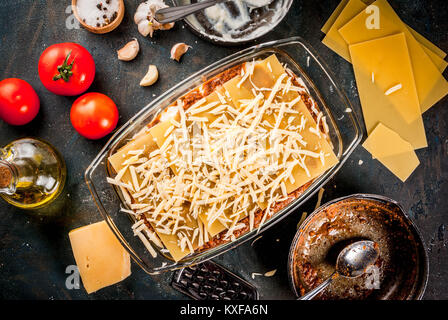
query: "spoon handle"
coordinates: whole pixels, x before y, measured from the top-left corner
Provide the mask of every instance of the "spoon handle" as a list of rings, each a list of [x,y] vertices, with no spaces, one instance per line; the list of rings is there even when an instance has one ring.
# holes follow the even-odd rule
[[[335,271],[333,274],[318,286],[304,295],[299,298],[298,300],[310,300],[313,298],[327,287],[333,280],[334,276],[336,273]]]
[[[164,8],[156,11],[155,18],[159,23],[164,24],[174,22],[182,19],[189,15],[212,6],[230,0],[207,0],[188,5],[171,7]]]

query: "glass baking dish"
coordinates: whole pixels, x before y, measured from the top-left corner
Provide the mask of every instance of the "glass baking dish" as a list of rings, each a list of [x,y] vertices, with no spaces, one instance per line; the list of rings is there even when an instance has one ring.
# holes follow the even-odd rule
[[[358,120],[352,111],[350,103],[336,81],[334,77],[312,48],[300,36],[261,44],[240,51],[212,64],[184,80],[147,105],[116,132],[86,170],[85,177],[89,189],[100,212],[116,236],[137,264],[148,273],[152,274],[184,267],[202,262],[213,258],[234,248],[251,239],[280,221],[306,201],[327,182],[339,170],[361,140],[362,134]],[[107,158],[128,142],[136,134],[172,103],[188,92],[214,76],[229,68],[254,59],[263,59],[275,53],[281,63],[285,63],[296,75],[302,78],[308,88],[310,94],[326,117],[330,132],[330,138],[339,161],[337,165],[327,171],[314,181],[304,193],[270,218],[261,228],[245,233],[232,242],[228,242],[203,252],[192,254],[177,262],[170,258],[166,250],[159,250],[157,257],[153,258],[139,238],[134,236],[131,227],[135,219],[129,214],[120,212],[120,207],[127,207],[119,189],[107,183],[106,177],[115,175],[108,162]]]

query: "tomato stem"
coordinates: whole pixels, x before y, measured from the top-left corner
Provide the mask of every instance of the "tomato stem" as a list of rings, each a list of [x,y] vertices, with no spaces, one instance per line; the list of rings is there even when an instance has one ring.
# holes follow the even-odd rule
[[[70,78],[73,74],[72,70],[75,59],[74,58],[70,64],[67,63],[71,54],[71,50],[66,57],[62,65],[57,66],[57,68],[58,74],[53,77],[53,80],[56,81],[60,79],[62,79],[66,82],[68,82]]]

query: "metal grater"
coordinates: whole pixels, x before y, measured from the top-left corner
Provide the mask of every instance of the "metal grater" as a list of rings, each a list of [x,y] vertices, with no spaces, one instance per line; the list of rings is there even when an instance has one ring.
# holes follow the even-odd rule
[[[248,282],[219,265],[210,261],[193,266],[178,270],[174,274],[170,285],[175,289],[196,300],[258,300],[258,290]]]

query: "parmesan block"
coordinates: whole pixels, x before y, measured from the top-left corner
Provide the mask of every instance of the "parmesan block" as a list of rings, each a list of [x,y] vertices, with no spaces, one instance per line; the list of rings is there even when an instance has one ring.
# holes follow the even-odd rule
[[[412,173],[418,166],[420,162],[415,153],[411,144],[403,139],[398,134],[381,123],[379,123],[369,136],[367,140],[364,142],[363,147],[370,152],[372,156],[378,160],[392,172],[396,176],[402,181],[405,182]]]
[[[369,135],[375,127],[380,122],[393,130],[413,145],[414,149],[422,148],[427,146],[426,136],[422,118],[410,60],[404,33],[351,45],[350,49],[363,113],[367,131]],[[397,84],[401,84],[401,89],[388,95],[384,94]],[[375,73],[375,83],[371,79],[371,73]]]
[[[90,225],[78,228],[69,232],[69,236],[74,256],[85,288],[88,294],[121,281],[128,277],[131,273],[130,262],[130,257],[128,253],[122,246],[110,229],[105,221],[101,221]]]
[[[386,0],[377,0],[372,4],[378,7],[381,27],[378,29],[368,29],[366,26],[366,19],[370,16],[364,10],[340,29],[339,32],[347,43],[351,45],[400,33],[404,34],[407,44],[412,65],[412,70],[414,76],[422,114],[424,112],[444,97],[448,92],[448,83],[443,77],[437,63],[434,63],[432,59],[437,59],[442,60],[441,63],[446,64],[439,56],[431,51],[425,51],[391,7]],[[393,54],[392,47],[384,47],[385,52]]]

